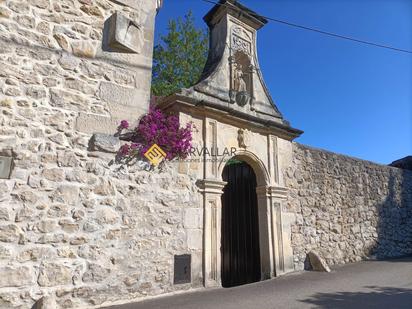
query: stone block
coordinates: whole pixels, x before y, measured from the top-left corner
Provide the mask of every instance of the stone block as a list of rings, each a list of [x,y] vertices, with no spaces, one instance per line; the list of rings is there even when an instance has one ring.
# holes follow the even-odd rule
[[[144,44],[144,37],[143,32],[140,25],[125,16],[119,12],[115,12],[109,19],[107,24],[108,30],[108,47],[114,51],[130,53],[140,53]]]
[[[13,224],[10,224],[8,225],[0,226],[0,241],[3,242],[15,242],[19,240],[21,233],[22,235],[22,231],[17,225]]]
[[[115,119],[106,116],[98,115],[94,114],[80,113],[76,120],[76,130],[80,131],[80,132],[92,134],[98,132],[98,133],[113,134],[118,126],[120,122]]]
[[[91,141],[91,146],[92,150],[105,152],[112,153],[117,153],[120,147],[120,140],[119,138],[114,136],[114,135],[96,133],[92,136]]]
[[[47,262],[43,262],[40,268],[40,271],[38,279],[38,283],[40,286],[47,287],[70,284],[72,281],[72,277],[70,268],[66,266],[60,264]]]
[[[185,228],[193,229],[197,229],[202,227],[202,209],[198,208],[189,208],[184,210],[184,219],[183,224]]]
[[[9,259],[12,255],[12,250],[9,248],[5,246],[0,246],[0,259]]]
[[[84,274],[82,278],[83,282],[87,283],[92,282],[97,283],[101,282],[106,279],[110,272],[110,270],[98,264],[90,264],[87,271]]]
[[[64,170],[59,168],[50,168],[52,169],[47,169],[43,170],[42,176],[48,180],[58,182],[60,182],[64,180]]]
[[[317,271],[330,272],[330,269],[325,260],[317,252],[313,251],[312,251],[308,253],[308,257],[313,270]]]
[[[91,42],[87,41],[73,41],[71,45],[73,53],[73,55],[80,57],[87,58],[94,58],[96,54],[96,48]]]
[[[45,233],[49,233],[53,232],[58,228],[57,224],[55,220],[43,220],[39,222],[38,221],[37,227],[40,232]]]
[[[189,249],[194,250],[201,250],[203,246],[203,235],[202,230],[198,229],[194,230],[188,230],[187,233],[187,245]]]
[[[110,208],[106,207],[106,208],[99,209],[96,213],[96,221],[100,224],[112,224],[116,223],[119,219],[119,215],[116,212],[116,211]]]
[[[72,185],[60,185],[54,193],[52,197],[53,201],[58,202],[64,203],[65,204],[75,205],[78,203],[79,197],[79,187]]]
[[[34,308],[35,309],[53,309],[57,308],[57,306],[56,301],[54,296],[44,296],[35,303]]]
[[[128,6],[135,9],[140,10],[141,8],[141,0],[110,0],[113,2],[119,3],[123,5]]]
[[[136,104],[140,103],[135,100],[139,98],[140,92],[137,88],[123,87],[113,83],[109,82],[101,82],[99,90],[99,94],[101,99],[106,102],[110,102],[115,103],[122,105],[131,106],[138,105]]]
[[[31,285],[34,283],[34,279],[32,269],[28,267],[17,267],[7,266],[5,267],[1,267],[0,270],[1,275],[0,278],[0,288],[9,287],[21,287],[27,285]]]
[[[0,179],[9,179],[10,177],[13,166],[13,158],[11,157],[0,156]]]

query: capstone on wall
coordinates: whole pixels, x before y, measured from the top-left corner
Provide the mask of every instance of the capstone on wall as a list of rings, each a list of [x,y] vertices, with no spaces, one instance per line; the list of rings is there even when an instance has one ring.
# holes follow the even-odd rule
[[[295,270],[301,270],[305,268],[305,260],[309,251],[315,250],[321,253],[330,265],[354,262],[370,256],[383,257],[393,257],[412,254],[412,172],[357,159],[293,143],[289,166],[284,172],[285,185],[290,189],[286,206],[289,212],[295,213],[295,222],[292,226],[292,243],[294,255]]]

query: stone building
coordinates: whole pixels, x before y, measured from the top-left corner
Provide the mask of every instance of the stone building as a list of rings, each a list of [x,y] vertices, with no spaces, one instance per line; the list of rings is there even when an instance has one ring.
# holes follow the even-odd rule
[[[358,261],[371,255],[390,257],[412,253],[412,171],[380,165],[312,148],[292,142],[303,132],[292,127],[275,105],[265,85],[256,56],[257,32],[267,23],[264,18],[234,0],[222,0],[205,17],[211,36],[210,55],[201,80],[197,85],[162,100],[159,104],[166,111],[177,113],[183,125],[192,120],[198,129],[194,136],[194,147],[201,150],[197,159],[169,163],[162,170],[148,171],[145,161],[129,167],[111,164],[121,141],[113,136],[120,118],[135,121],[148,110],[155,15],[162,1],[150,0],[0,0],[0,109],[0,308],[30,308],[36,302],[48,303],[53,308],[91,308],[103,305],[136,301],[145,297],[203,287],[230,286],[267,279],[307,267],[307,252],[318,251],[330,265]]]

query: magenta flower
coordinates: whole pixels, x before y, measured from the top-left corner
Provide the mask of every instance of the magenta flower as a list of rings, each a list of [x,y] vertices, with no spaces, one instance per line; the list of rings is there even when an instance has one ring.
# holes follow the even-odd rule
[[[119,151],[122,156],[127,156],[129,154],[130,150],[130,146],[127,144],[123,145],[122,145]]]
[[[127,120],[122,120],[120,124],[120,128],[124,129],[128,129],[129,128],[129,124]]]
[[[172,160],[176,158],[185,158],[189,155],[192,144],[192,132],[194,128],[194,124],[190,123],[183,127],[180,127],[180,122],[178,117],[174,115],[166,115],[159,108],[151,107],[148,114],[142,117],[137,127],[128,133],[128,139],[134,142],[130,145],[123,145],[119,152],[124,156],[143,156],[152,145],[156,144],[162,148],[162,150],[166,152],[166,160]],[[129,128],[129,123],[124,119],[119,126],[124,129]]]

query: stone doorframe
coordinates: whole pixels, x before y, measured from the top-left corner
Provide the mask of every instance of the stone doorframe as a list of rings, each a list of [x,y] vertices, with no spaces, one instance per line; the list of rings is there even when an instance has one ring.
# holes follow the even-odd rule
[[[255,155],[248,151],[243,151],[237,154],[234,158],[244,161],[252,167],[256,175],[257,182],[257,186],[256,190],[258,202],[259,234],[260,255],[261,263],[261,280],[263,280],[278,276],[286,272],[285,265],[284,242],[284,237],[289,237],[283,233],[282,214],[282,202],[286,197],[287,189],[285,188],[270,184],[270,176],[263,162]],[[220,163],[218,170],[218,179],[204,179],[197,182],[199,189],[203,196],[204,218],[203,241],[203,269],[204,283],[205,287],[216,287],[221,286],[221,231],[222,209],[221,198],[224,188],[227,183],[222,180],[222,174],[226,161]]]

